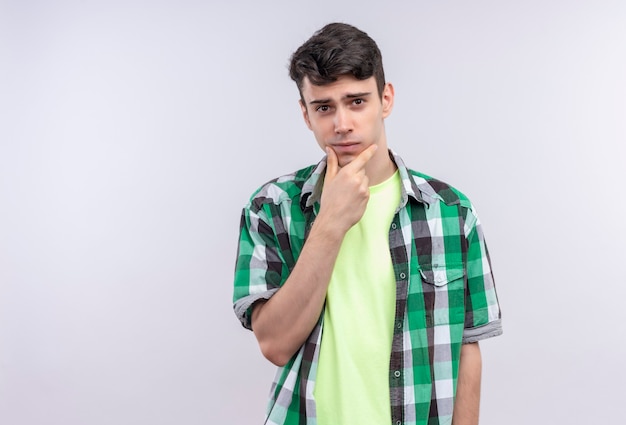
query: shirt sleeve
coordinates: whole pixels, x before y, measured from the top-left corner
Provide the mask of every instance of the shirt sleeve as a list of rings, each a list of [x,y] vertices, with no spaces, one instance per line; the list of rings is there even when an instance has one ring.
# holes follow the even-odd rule
[[[253,304],[260,300],[268,300],[279,288],[283,282],[283,275],[284,263],[277,245],[276,237],[266,213],[261,209],[255,212],[249,206],[242,210],[239,242],[235,270],[233,300],[235,313],[244,327],[251,330],[251,313]]]
[[[466,222],[466,232],[468,240],[467,267],[467,280],[465,326],[462,343],[470,343],[502,334],[501,313],[496,291],[489,254],[479,218],[470,208],[470,214]]]

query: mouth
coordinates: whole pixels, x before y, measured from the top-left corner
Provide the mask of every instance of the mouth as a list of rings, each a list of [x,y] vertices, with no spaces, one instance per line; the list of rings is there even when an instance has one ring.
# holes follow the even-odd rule
[[[332,149],[338,154],[343,153],[353,153],[359,150],[360,148],[360,143],[358,142],[343,142],[341,143],[331,144]]]

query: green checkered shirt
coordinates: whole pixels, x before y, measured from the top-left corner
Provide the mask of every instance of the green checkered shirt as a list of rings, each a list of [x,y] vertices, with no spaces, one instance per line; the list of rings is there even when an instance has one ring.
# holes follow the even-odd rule
[[[487,249],[479,220],[471,203],[463,194],[446,184],[420,173],[407,169],[399,156],[390,150],[390,155],[397,166],[402,180],[402,197],[389,230],[389,246],[396,282],[396,313],[389,369],[391,425],[442,425],[451,423],[457,383],[461,345],[501,334],[501,315],[496,293]],[[251,308],[256,301],[270,298],[284,283],[295,265],[318,210],[326,161],[268,182],[256,192],[243,210],[234,284],[234,310],[244,327],[251,329]],[[285,366],[278,368],[271,390],[265,424],[276,425],[317,424],[313,394],[323,326],[323,311],[318,323],[304,344]]]

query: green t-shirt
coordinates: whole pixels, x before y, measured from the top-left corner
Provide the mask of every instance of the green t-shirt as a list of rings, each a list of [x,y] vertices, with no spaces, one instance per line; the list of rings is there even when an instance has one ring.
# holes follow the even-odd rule
[[[393,176],[378,185],[370,187],[370,196],[366,210],[361,220],[348,231],[342,243],[330,281],[326,299],[323,330],[318,369],[314,392],[319,425],[369,425],[389,424],[391,420],[389,386],[389,369],[395,309],[395,278],[389,250],[389,229],[401,196],[401,180],[397,170]]]

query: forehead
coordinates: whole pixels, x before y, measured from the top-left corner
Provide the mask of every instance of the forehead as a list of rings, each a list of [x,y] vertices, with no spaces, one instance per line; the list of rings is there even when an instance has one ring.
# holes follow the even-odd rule
[[[308,103],[311,101],[320,99],[339,100],[349,95],[359,93],[377,93],[376,79],[373,76],[363,80],[360,80],[351,75],[345,75],[339,77],[335,82],[323,85],[316,85],[311,83],[308,78],[304,77],[302,88],[302,95],[305,102]]]

